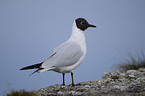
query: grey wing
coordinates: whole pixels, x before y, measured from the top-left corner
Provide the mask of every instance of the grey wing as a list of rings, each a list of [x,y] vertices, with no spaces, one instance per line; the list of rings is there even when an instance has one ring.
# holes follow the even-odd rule
[[[61,45],[56,48],[51,56],[47,59],[46,59],[42,65],[42,68],[59,67],[69,66],[74,64],[80,59],[83,54],[82,50],[81,52],[81,47],[77,44],[73,42],[67,42]]]

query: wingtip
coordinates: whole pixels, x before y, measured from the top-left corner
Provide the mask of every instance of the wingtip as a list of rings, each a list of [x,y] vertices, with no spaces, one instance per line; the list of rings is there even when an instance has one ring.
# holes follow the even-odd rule
[[[25,69],[23,68],[22,68],[18,70],[20,70],[21,71]]]
[[[35,69],[40,68],[40,67],[42,63],[37,63],[39,64],[36,64],[24,67],[19,70],[24,70]]]

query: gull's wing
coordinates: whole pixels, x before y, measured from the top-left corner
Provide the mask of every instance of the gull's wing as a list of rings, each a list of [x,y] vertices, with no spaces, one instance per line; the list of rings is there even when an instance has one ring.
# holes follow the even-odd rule
[[[44,61],[41,67],[44,68],[59,67],[63,67],[72,65],[76,63],[80,58],[83,54],[82,50],[81,52],[81,47],[77,44],[71,41],[72,42],[66,42],[55,48],[52,55],[47,59]]]

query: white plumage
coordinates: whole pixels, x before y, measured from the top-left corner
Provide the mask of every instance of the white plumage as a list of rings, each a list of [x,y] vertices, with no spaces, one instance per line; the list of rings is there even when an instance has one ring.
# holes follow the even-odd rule
[[[72,85],[74,85],[73,77],[73,73],[72,71],[80,65],[84,59],[86,55],[87,50],[86,47],[86,43],[84,31],[89,27],[96,27],[96,26],[89,24],[86,20],[82,18],[79,18],[75,20],[72,27],[72,33],[69,39],[65,42],[56,47],[53,51],[50,57],[42,62],[38,64],[33,65],[25,67],[19,70],[36,69],[38,69],[32,73],[32,74],[36,72],[53,71],[58,72],[63,74],[63,85],[65,85],[65,82],[64,77],[65,73],[70,73],[71,71],[72,81]]]

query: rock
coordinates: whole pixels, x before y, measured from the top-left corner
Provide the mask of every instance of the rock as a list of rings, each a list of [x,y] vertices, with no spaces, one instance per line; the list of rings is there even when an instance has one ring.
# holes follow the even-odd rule
[[[129,70],[125,73],[130,74],[137,73],[137,70]]]
[[[83,95],[87,96],[88,95],[103,95],[107,94],[107,96],[116,96],[116,94],[119,94],[125,96],[136,96],[145,95],[145,69],[142,68],[138,70],[129,70],[126,72],[117,71],[111,72],[104,72],[102,79],[95,81],[81,82],[77,84],[75,85],[77,86],[72,86],[70,85],[64,86],[57,84],[53,86],[50,86],[46,88],[43,88],[35,92],[39,95],[37,96],[64,96],[81,95],[79,96]]]
[[[141,72],[145,72],[145,68],[139,68],[140,73]]]

